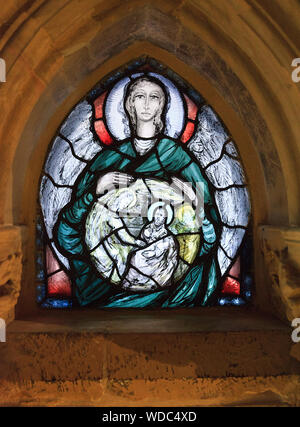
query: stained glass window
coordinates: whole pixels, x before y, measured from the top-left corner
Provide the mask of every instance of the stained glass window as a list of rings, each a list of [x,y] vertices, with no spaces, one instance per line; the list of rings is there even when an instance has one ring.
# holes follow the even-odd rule
[[[222,305],[243,305],[251,300],[252,285],[251,209],[246,180],[238,150],[230,134],[214,110],[194,88],[171,70],[151,58],[142,57],[106,77],[75,106],[58,130],[49,148],[40,181],[37,227],[37,300],[44,307],[99,307],[165,308]]]

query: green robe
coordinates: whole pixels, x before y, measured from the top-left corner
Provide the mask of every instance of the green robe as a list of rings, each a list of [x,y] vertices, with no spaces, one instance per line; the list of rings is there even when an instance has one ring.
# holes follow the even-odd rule
[[[216,254],[216,246],[220,221],[209,186],[198,165],[179,143],[163,136],[154,148],[143,156],[137,155],[130,140],[101,151],[87,166],[76,181],[71,201],[61,212],[54,228],[54,236],[61,253],[70,260],[70,273],[74,288],[74,292],[80,305],[84,306],[92,303],[100,307],[190,307],[202,305],[208,305],[213,298],[220,276]],[[174,286],[148,294],[130,293],[116,288],[101,277],[91,262],[85,242],[85,224],[86,218],[91,208],[97,199],[96,194],[96,185],[100,176],[111,171],[118,171],[144,178],[158,178],[169,181],[172,176],[176,176],[186,182],[191,182],[195,190],[196,183],[203,182],[204,194],[204,208],[205,214],[202,224],[202,244],[196,259],[186,275]]]

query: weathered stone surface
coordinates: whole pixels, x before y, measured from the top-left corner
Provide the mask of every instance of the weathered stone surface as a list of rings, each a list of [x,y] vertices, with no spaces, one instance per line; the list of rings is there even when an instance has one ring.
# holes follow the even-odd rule
[[[11,335],[8,330],[5,344],[1,342],[0,351],[0,378],[15,382],[32,381],[62,381],[97,380],[103,378],[103,361],[105,357],[105,352],[104,339],[102,335],[94,336],[85,333],[75,334],[70,333],[52,334],[17,334]]]
[[[265,265],[272,283],[272,287],[271,291],[274,301],[279,310],[290,320],[300,317],[300,232],[299,228],[290,228],[266,226],[261,226],[260,231],[261,252],[264,258]]]
[[[180,406],[232,405],[237,406],[300,406],[300,364],[288,354],[291,347],[290,329],[277,320],[267,316],[256,316],[237,310],[234,317],[228,309],[220,317],[220,322],[215,321],[216,316],[208,312],[200,318],[196,326],[197,313],[187,315],[180,311],[167,314],[163,312],[150,314],[143,312],[136,314],[112,312],[93,312],[90,317],[86,312],[70,313],[59,313],[51,319],[51,314],[35,319],[12,322],[7,331],[7,343],[0,343],[0,405],[31,406]],[[134,333],[139,328],[148,329],[150,333]],[[176,333],[176,328],[180,328],[181,334]]]
[[[21,283],[22,263],[21,231],[20,227],[2,226],[4,227],[0,227],[0,243],[1,241],[0,250],[0,318],[3,318],[8,324],[13,318],[14,308],[19,295]]]
[[[300,361],[300,342],[293,344],[291,348],[290,354],[291,356],[299,361]],[[299,332],[298,334],[298,338],[300,336]],[[300,325],[300,322],[297,324]]]
[[[92,380],[106,378],[110,380],[127,380],[138,379],[147,380],[209,377],[213,378],[291,374],[300,374],[300,363],[289,355],[289,350],[292,344],[290,328],[268,316],[257,316],[253,313],[247,315],[238,311],[220,315],[219,323],[215,320],[216,316],[207,310],[206,315],[199,316],[195,310],[193,315],[178,311],[177,313],[143,313],[138,314],[111,312],[80,312],[58,313],[53,318],[53,313],[32,320],[15,321],[7,328],[7,342],[0,345],[0,378],[15,382],[26,381],[65,381]]]
[[[146,12],[145,24],[145,38],[150,41],[151,41],[165,49],[171,51],[176,49],[181,34],[181,30],[179,22],[168,14],[163,13],[160,11],[152,8],[148,8]]]
[[[105,382],[101,380],[97,381],[56,381],[52,380],[48,381],[23,381],[16,383],[4,380],[0,380],[0,406],[72,406],[97,406],[102,399]]]
[[[243,0],[210,0],[199,2],[188,0],[118,0],[104,1],[30,0],[25,2],[8,0],[2,5],[0,36],[1,55],[7,62],[7,82],[0,87],[1,130],[0,159],[1,179],[0,222],[12,223],[16,217],[28,226],[34,222],[36,196],[40,169],[33,164],[31,153],[37,148],[40,163],[45,152],[41,148],[49,143],[58,125],[51,122],[55,113],[62,118],[83,94],[81,87],[92,71],[138,40],[150,40],[156,58],[164,62],[165,57],[154,50],[159,45],[175,57],[165,61],[180,74],[175,56],[191,67],[185,78],[192,83],[203,76],[207,82],[202,89],[214,87],[222,99],[220,111],[229,117],[232,107],[236,114],[233,118],[244,131],[237,131],[237,142],[242,146],[245,132],[249,134],[254,147],[251,152],[244,151],[242,156],[252,189],[255,224],[271,221],[275,224],[299,224],[300,201],[299,134],[299,86],[292,81],[290,62],[299,50],[299,0],[268,0],[250,3]],[[187,338],[175,335],[166,339],[168,347],[174,345],[174,364],[171,353],[159,338],[150,334],[154,349],[144,339],[140,343],[134,335],[126,341],[121,335],[105,341],[103,373],[105,378],[110,374],[110,380],[51,380],[51,373],[61,379],[69,357],[73,379],[95,374],[96,361],[90,373],[87,360],[80,367],[80,361],[91,356],[87,349],[98,354],[94,344],[85,343],[83,353],[79,351],[80,338],[70,349],[78,355],[70,358],[64,343],[64,334],[49,338],[47,345],[39,335],[24,345],[28,337],[4,345],[5,365],[13,379],[14,368],[20,368],[20,383],[1,380],[1,395],[10,404],[95,404],[175,404],[252,404],[299,405],[299,377],[287,376],[268,378],[185,379],[179,375],[202,375],[202,363],[218,363],[221,359],[213,340],[207,331],[207,340],[191,343],[188,350],[182,347]],[[255,263],[261,278],[269,271],[272,299],[278,315],[291,319],[299,315],[299,233],[267,231],[262,240],[265,268]],[[223,368],[233,375],[239,375],[248,361],[247,348],[255,358],[248,368],[262,373],[292,369],[287,353],[299,361],[298,343],[291,346],[287,335],[277,331],[265,338],[260,332],[254,336],[249,330],[244,332],[251,342],[231,333],[221,342],[228,353],[223,356]],[[13,238],[1,248],[0,283],[0,317],[12,320],[20,281],[20,262]],[[34,243],[26,251],[30,266],[27,270],[26,307],[31,310],[34,299],[30,293],[34,275]],[[32,354],[45,355],[38,366],[37,381],[24,381],[34,373]],[[263,180],[255,180],[255,161],[263,172]],[[199,344],[213,355],[210,362],[198,349]],[[214,92],[208,90],[207,101],[219,103]],[[229,366],[230,355],[233,360],[242,360],[242,365]],[[34,349],[43,343],[49,354],[50,363],[42,349]],[[266,297],[260,304],[265,309],[271,305]],[[174,16],[175,20],[164,19],[162,11]],[[86,85],[86,91],[96,82],[92,77]],[[63,102],[66,108],[59,115],[58,108]],[[142,377],[137,380],[126,379],[126,375]],[[155,378],[156,370],[161,378],[149,380],[143,377]],[[122,65],[116,59],[112,68]],[[257,282],[257,293],[264,284]],[[51,346],[55,348],[57,356],[51,354]],[[21,352],[22,346],[28,351],[27,356]],[[145,54],[142,47],[135,55]],[[23,182],[30,183],[24,192]],[[25,210],[24,200],[31,201]],[[126,362],[130,368],[126,374]]]
[[[154,379],[161,378],[204,377],[246,376],[275,375],[286,373],[300,373],[300,365],[293,363],[286,350],[290,347],[291,343],[290,335],[273,331],[269,333],[258,331],[248,333],[225,333],[173,334],[139,335],[121,336],[115,335],[108,338],[107,351],[107,372],[108,378],[126,379],[131,378]]]
[[[172,407],[185,406],[300,406],[300,377],[292,375],[272,377],[254,377],[213,379],[209,378],[192,378],[148,380],[134,379],[130,380],[66,381],[38,381],[15,383],[0,379],[0,406],[87,406],[110,407],[127,406],[144,407],[151,406],[163,407],[168,406]]]
[[[24,60],[34,71],[38,76],[42,80],[46,83],[50,83],[49,82],[60,68],[64,60],[63,57],[54,47],[49,36],[44,29],[41,29],[33,38],[28,46],[24,50],[22,54]]]
[[[102,32],[99,32],[91,41],[89,45],[89,49],[92,56],[100,63],[117,54],[123,50],[133,42],[140,39],[145,39],[145,20],[147,9],[145,8],[140,8],[133,12],[132,12],[118,22],[113,22],[109,27],[104,30],[108,38],[104,37]]]
[[[100,406],[105,406],[105,403],[110,401],[111,405],[120,406],[125,406],[130,402],[136,406],[180,406],[255,406],[267,406],[271,405],[280,406],[299,406],[300,402],[299,398],[300,382],[298,376],[279,376],[277,377],[268,377],[220,378],[216,379],[208,378],[192,378],[168,379],[146,380],[135,379],[131,380],[110,380],[107,384],[107,390],[104,395]]]
[[[66,76],[70,82],[74,82],[74,84],[79,84],[82,79],[84,78],[96,68],[98,64],[90,54],[87,46],[86,46],[66,57],[63,67]]]

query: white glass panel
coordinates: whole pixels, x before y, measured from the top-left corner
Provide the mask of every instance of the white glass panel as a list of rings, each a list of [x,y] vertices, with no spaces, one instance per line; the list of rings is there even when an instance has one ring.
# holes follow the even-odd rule
[[[216,191],[215,196],[216,201],[221,217],[222,221],[226,224],[230,226],[240,225],[247,227],[250,213],[250,202],[247,189],[245,188],[234,188],[236,187],[222,191]]]
[[[76,155],[84,159],[89,160],[93,158],[101,149],[101,147],[98,142],[91,130],[92,107],[87,101],[83,101],[75,107],[75,108],[68,117],[60,129],[60,133],[69,140],[72,144]]]
[[[68,269],[70,268],[69,263],[69,261],[59,252],[54,243],[51,243],[51,246],[57,257],[61,264],[67,268]]]
[[[216,160],[220,157],[224,143],[228,139],[228,135],[217,117],[213,111],[209,106],[204,106],[198,114],[198,125],[194,136],[188,145],[188,147],[195,155],[200,162],[201,166],[205,167],[211,162]]]
[[[42,208],[44,219],[45,224],[48,235],[51,240],[52,236],[52,230],[57,220],[58,215],[61,209],[70,201],[71,195],[72,190],[68,188],[57,188],[45,175],[42,179],[40,190],[40,203]]]
[[[232,229],[227,227],[223,227],[221,235],[220,244],[230,258],[234,258],[241,243],[243,239],[245,233],[245,229],[238,228]]]
[[[232,156],[237,157],[239,157],[239,155],[235,146],[234,142],[232,141],[231,141],[227,144],[226,145],[226,152]]]
[[[59,137],[58,136],[55,140],[47,160],[45,167],[45,172],[49,174],[53,178],[54,182],[60,185],[73,185],[76,179],[80,173],[87,164],[75,158],[72,154],[70,146],[66,141]]]
[[[220,248],[218,248],[217,255],[218,260],[221,273],[221,275],[225,275],[224,274],[229,267],[232,261],[225,255],[224,251]]]
[[[217,162],[208,167],[205,172],[210,180],[216,188],[222,189],[234,184],[239,185],[244,185],[245,181],[243,170],[239,162],[231,158],[224,154],[221,159]]]

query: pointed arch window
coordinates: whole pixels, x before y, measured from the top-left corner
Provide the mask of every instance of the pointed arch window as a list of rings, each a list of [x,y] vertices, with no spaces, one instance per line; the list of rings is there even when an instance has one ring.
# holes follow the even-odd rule
[[[155,60],[145,56],[128,64],[104,79],[77,104],[59,128],[50,146],[41,176],[39,196],[39,212],[37,226],[37,300],[42,307],[57,308],[77,306],[107,308],[111,307],[158,308],[191,307],[213,305],[242,305],[251,301],[252,286],[251,208],[246,179],[238,150],[228,130],[213,109],[196,90],[174,72]]]

